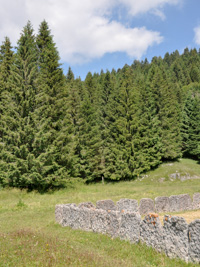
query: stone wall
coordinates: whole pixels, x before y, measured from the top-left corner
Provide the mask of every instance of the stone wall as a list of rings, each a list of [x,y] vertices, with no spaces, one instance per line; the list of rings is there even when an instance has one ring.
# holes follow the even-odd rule
[[[192,203],[190,196],[186,194],[177,196],[165,197],[157,197],[154,201],[146,198],[141,200],[139,206],[137,201],[132,199],[122,199],[115,204],[112,200],[102,200],[97,202],[96,207],[90,202],[82,203],[77,206],[76,204],[68,204],[56,205],[55,213],[56,221],[63,226],[68,226],[74,229],[81,229],[86,231],[90,231],[98,233],[107,234],[114,238],[118,237],[121,239],[136,243],[140,241],[160,252],[162,251],[168,256],[172,258],[178,257],[187,262],[189,261],[193,262],[200,263],[200,220],[196,220],[188,225],[183,217],[165,215],[163,221],[163,226],[161,223],[158,215],[154,211],[162,212],[165,211],[169,211],[195,209],[199,208],[200,204],[200,194],[195,192]],[[146,214],[145,218],[141,220],[141,214]]]

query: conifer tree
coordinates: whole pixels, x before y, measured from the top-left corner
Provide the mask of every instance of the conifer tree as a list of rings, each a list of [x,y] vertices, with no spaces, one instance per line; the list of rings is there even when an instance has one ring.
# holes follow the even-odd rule
[[[132,144],[135,137],[136,121],[137,105],[138,99],[138,95],[135,83],[136,76],[133,75],[133,69],[126,65],[122,70],[120,77],[118,77],[118,87],[115,93],[115,100],[113,108],[112,106],[113,114],[112,122],[110,133],[114,141],[111,147],[113,157],[112,166],[112,173],[110,178],[117,180],[130,179],[134,177],[134,152]]]
[[[172,160],[177,158],[181,156],[181,147],[180,124],[180,115],[181,109],[180,104],[178,100],[178,85],[175,83],[169,83],[169,80],[162,64],[160,67],[155,69],[154,77],[151,85],[156,91],[155,99],[157,104],[157,111],[161,129],[161,136],[163,159]]]
[[[183,118],[181,130],[182,138],[182,143],[184,155],[187,156],[200,159],[200,93],[200,86],[197,84],[195,84],[190,86],[187,89],[187,94],[184,105],[183,114]]]
[[[30,160],[32,157],[32,145],[34,138],[34,122],[33,118],[36,90],[35,81],[37,74],[37,57],[35,39],[30,21],[29,21],[22,31],[21,36],[18,42],[17,52],[15,58],[13,69],[11,76],[12,87],[13,107],[15,114],[16,127],[11,129],[9,133],[10,141],[7,141],[7,150],[13,158],[7,162],[9,169],[7,170],[7,174],[9,182],[9,185],[22,188],[26,187],[27,188],[31,187],[32,181],[31,177],[32,175],[32,170]]]
[[[152,87],[155,76],[156,71],[156,67],[152,65],[148,73],[147,79],[145,82],[141,79],[138,84],[139,93],[138,110],[138,123],[133,145],[134,145],[135,163],[134,161],[135,166],[134,169],[135,175],[139,175],[139,174],[159,165],[161,161],[162,155],[161,131],[161,127],[158,114],[158,108],[157,104],[158,96],[157,88],[153,85]]]
[[[38,59],[39,69],[39,75],[37,83],[38,85],[38,92],[36,100],[37,107],[36,108],[36,117],[37,124],[36,126],[37,132],[33,146],[34,146],[34,155],[39,163],[40,169],[38,181],[38,186],[43,190],[53,187],[61,186],[65,183],[65,179],[67,176],[67,166],[62,164],[61,154],[60,153],[58,143],[58,139],[61,146],[63,145],[60,139],[59,133],[63,127],[66,127],[64,120],[66,108],[65,101],[65,78],[59,63],[59,55],[49,28],[47,22],[43,21],[40,26],[36,41],[38,49],[39,61]],[[66,142],[66,140],[62,142]]]
[[[82,95],[81,100],[80,106],[80,110],[79,139],[79,163],[80,173],[81,177],[85,178],[88,180],[92,180],[101,178],[101,174],[99,174],[99,169],[100,147],[101,141],[99,127],[99,102],[97,86],[97,82],[90,72],[89,72],[86,77],[84,84],[84,92],[80,96]]]
[[[9,150],[9,145],[15,137],[12,134],[12,130],[16,128],[17,124],[15,110],[16,107],[13,98],[12,85],[10,81],[10,78],[12,71],[14,55],[10,41],[8,37],[6,37],[0,48],[0,183],[3,185],[9,185],[9,176],[8,171],[9,169],[8,162],[12,162],[13,154]]]

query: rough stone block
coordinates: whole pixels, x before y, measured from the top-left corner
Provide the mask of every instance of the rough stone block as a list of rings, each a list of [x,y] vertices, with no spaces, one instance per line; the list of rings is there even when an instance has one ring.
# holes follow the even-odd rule
[[[95,208],[95,206],[90,202],[84,202],[82,203],[81,203],[77,206],[80,208]]]
[[[189,260],[194,262],[196,263],[200,263],[200,219],[197,219],[189,224],[188,239],[189,237]]]
[[[148,198],[143,198],[145,199],[141,199],[139,207],[139,212],[141,215],[145,215],[149,213],[154,213],[155,211],[154,201],[152,199]]]
[[[91,228],[93,232],[101,233],[103,234],[107,234],[113,237],[116,237],[119,230],[120,216],[120,212],[111,210],[107,212],[107,211],[101,209],[97,209],[95,210],[91,210],[91,218],[90,216],[91,224]]]
[[[117,237],[118,235],[118,233],[120,225],[121,218],[120,217],[120,212],[116,211],[108,211],[107,216],[107,220],[108,220],[106,232],[107,234],[113,237]]]
[[[101,201],[97,201],[96,206],[97,209],[110,210],[116,210],[116,207],[113,201],[111,200],[99,200]]]
[[[157,213],[164,212],[169,212],[170,210],[170,206],[169,197],[156,197],[155,200],[155,209]]]
[[[188,260],[188,251],[189,247],[188,234],[188,225],[183,217],[172,216],[165,215],[164,220],[164,227],[165,243],[165,254],[171,258],[179,257],[187,262]]]
[[[122,211],[123,210],[133,212],[138,212],[139,207],[138,206],[138,201],[133,199],[121,199],[116,203],[116,207],[118,211]]]
[[[148,214],[142,222],[141,220],[140,229],[140,240],[145,243],[146,243],[146,245],[154,248],[158,251],[164,251],[165,249],[164,237],[163,228],[159,219],[158,215],[151,213],[153,214]]]
[[[121,213],[121,219],[120,226],[119,230],[118,235],[122,240],[128,240],[131,242],[135,243],[139,242],[140,232],[140,227],[141,217],[139,213],[132,213],[128,212],[124,211],[126,212]]]
[[[90,231],[92,229],[91,227],[91,223],[90,219],[91,215],[91,210],[87,208],[80,208],[72,206],[68,206],[64,205],[63,210],[63,215],[62,226],[69,226],[74,229],[81,229],[86,231]]]
[[[72,203],[68,204],[64,204],[56,205],[55,214],[56,221],[62,225],[63,225],[63,220],[65,216],[64,215],[64,208],[67,207],[77,207],[76,204]]]
[[[93,232],[95,232],[105,234],[107,233],[108,224],[109,222],[107,216],[107,211],[101,209],[97,209],[92,211],[91,212],[91,219],[90,217],[91,223],[91,228]]]
[[[192,202],[191,197],[187,194],[184,194],[180,195],[174,195],[169,197],[170,207],[170,211],[173,212],[179,211],[190,210],[192,209]]]
[[[200,193],[194,193],[193,198],[193,209],[200,209]]]

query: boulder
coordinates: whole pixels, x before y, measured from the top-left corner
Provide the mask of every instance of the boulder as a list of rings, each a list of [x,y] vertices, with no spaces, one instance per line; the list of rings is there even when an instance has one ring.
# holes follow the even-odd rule
[[[139,213],[133,213],[124,211],[121,214],[120,229],[119,227],[118,237],[123,240],[128,240],[133,243],[135,243],[139,242],[140,232],[140,227],[141,217]]]
[[[129,199],[123,198],[125,199],[121,199],[116,203],[116,207],[118,211],[123,211],[121,210],[133,212],[138,212],[139,207],[138,206],[138,201],[133,199]]]
[[[101,201],[97,201],[96,206],[97,209],[110,210],[116,210],[116,207],[113,201],[111,200],[99,200]]]
[[[193,209],[200,209],[200,193],[194,193],[193,196]]]
[[[156,197],[155,200],[155,210],[157,213],[164,212],[169,212],[170,210],[170,204],[169,197]]]
[[[139,211],[140,215],[145,215],[149,213],[154,213],[155,211],[154,201],[152,199],[148,198],[145,198],[141,199],[139,207]]]
[[[189,260],[196,263],[200,263],[200,219],[198,219],[190,223],[188,228],[189,228],[188,234],[189,242]]]
[[[174,195],[169,197],[170,207],[170,211],[173,212],[189,210],[193,209],[192,208],[192,202],[191,197],[187,194],[183,194],[179,195]]]
[[[165,247],[164,238],[163,228],[157,214],[151,213],[153,214],[148,214],[142,222],[141,220],[140,229],[140,240],[148,246],[155,248],[158,251],[164,251]]]
[[[165,215],[164,220],[164,225],[163,230],[164,228],[165,247],[165,251],[166,255],[172,258],[178,257],[187,262],[188,260],[188,251],[189,247],[188,234],[188,225],[183,217],[172,216]]]
[[[91,210],[91,218],[90,216],[91,228],[93,232],[95,232],[104,234],[108,234],[114,237],[116,236],[119,229],[119,212],[115,211],[111,211],[111,210],[108,212],[104,210],[101,209]]]

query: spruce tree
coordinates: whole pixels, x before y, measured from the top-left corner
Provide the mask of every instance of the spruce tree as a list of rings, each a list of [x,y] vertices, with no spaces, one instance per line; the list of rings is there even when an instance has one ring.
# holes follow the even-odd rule
[[[200,87],[198,84],[194,84],[186,88],[187,92],[187,93],[184,105],[183,113],[183,117],[181,130],[182,138],[182,144],[184,155],[187,156],[198,159],[200,158],[200,97],[199,95],[200,91]]]
[[[130,179],[134,177],[134,158],[133,141],[135,137],[136,119],[138,96],[137,88],[135,82],[136,77],[133,73],[133,69],[126,65],[122,70],[122,72],[117,81],[117,89],[115,92],[115,100],[114,104],[112,108],[113,112],[113,116],[112,120],[113,122],[111,126],[110,135],[112,136],[113,142],[111,148],[113,159],[111,163],[112,165],[112,173],[109,179],[117,180]]]
[[[64,120],[66,108],[65,101],[65,78],[59,62],[59,55],[49,28],[47,22],[43,21],[40,26],[36,41],[38,49],[39,61],[38,59],[39,75],[37,82],[38,88],[38,92],[36,100],[36,114],[35,118],[37,122],[36,126],[37,132],[33,145],[33,151],[36,158],[39,163],[39,170],[40,170],[36,186],[43,190],[50,188],[63,186],[67,177],[67,168],[66,164],[63,165],[59,149],[58,142],[62,145],[59,134],[62,128],[66,126]],[[65,146],[68,141],[65,139]]]
[[[99,102],[97,82],[90,72],[89,72],[86,77],[84,84],[83,92],[80,96],[82,95],[81,99],[80,108],[80,113],[79,136],[78,140],[79,152],[80,176],[89,180],[94,180],[101,179],[101,174],[99,173],[100,155],[101,135],[99,129]]]
[[[9,168],[8,164],[13,161],[13,155],[9,148],[13,138],[15,139],[11,132],[17,127],[16,115],[15,112],[16,106],[13,100],[14,95],[12,89],[12,84],[10,78],[12,72],[14,57],[14,55],[10,41],[8,37],[6,37],[0,48],[0,183],[3,185],[9,185],[9,171],[8,173]]]
[[[29,160],[33,158],[32,152],[33,148],[32,146],[34,138],[34,122],[33,117],[35,102],[36,87],[35,82],[37,74],[37,58],[35,38],[31,24],[29,21],[22,31],[18,44],[12,72],[10,78],[12,85],[12,94],[13,104],[12,108],[15,115],[15,127],[10,128],[8,135],[7,146],[7,150],[12,156],[7,161],[8,170],[7,168],[8,185],[24,188],[30,188],[32,185],[32,165]]]
[[[157,104],[158,96],[157,88],[153,84],[154,79],[156,71],[156,67],[152,65],[150,69],[146,80],[142,79],[138,83],[139,94],[138,109],[138,120],[137,129],[134,140],[133,144],[135,161],[134,162],[135,165],[134,170],[135,175],[139,175],[141,173],[149,170],[153,167],[158,166],[161,162],[162,154],[161,131],[161,127],[158,114],[158,108]]]

